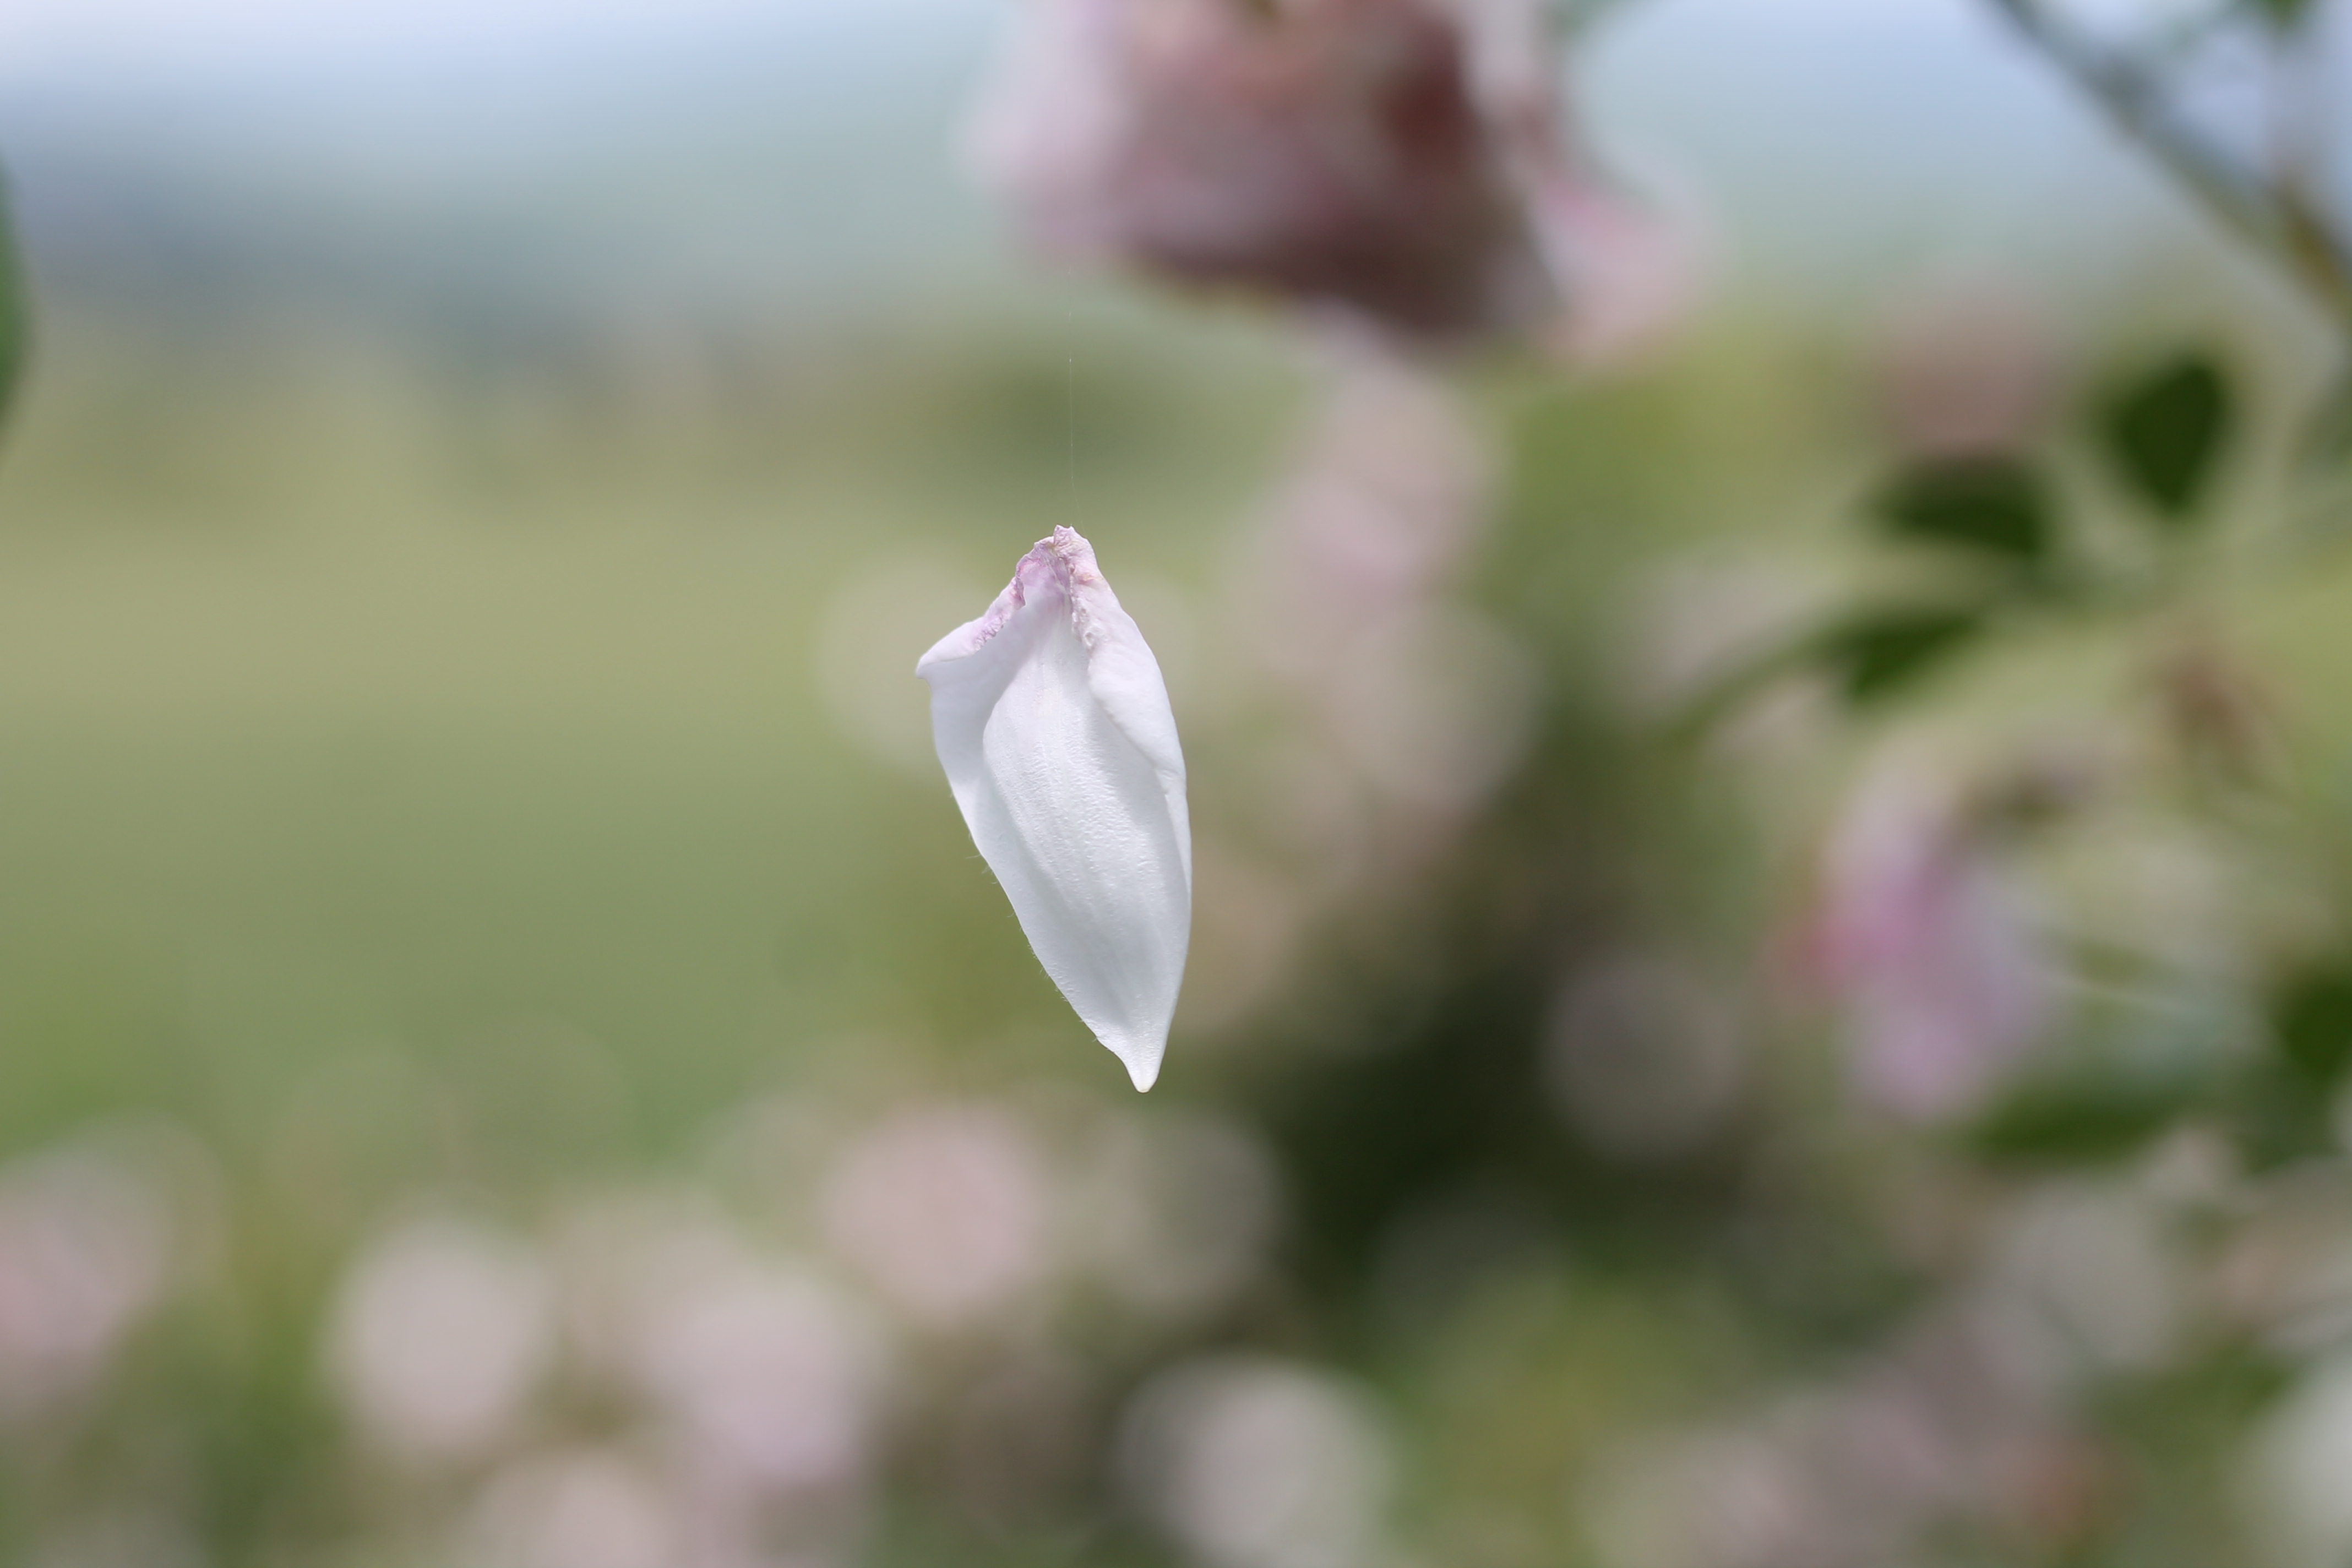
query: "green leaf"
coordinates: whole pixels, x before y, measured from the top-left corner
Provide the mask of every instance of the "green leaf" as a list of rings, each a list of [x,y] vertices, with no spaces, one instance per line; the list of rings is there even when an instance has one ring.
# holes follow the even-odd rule
[[[2232,423],[2231,401],[2226,379],[2211,360],[2191,353],[2170,361],[2127,386],[2108,406],[2103,428],[2109,456],[2135,492],[2171,519],[2185,521],[2206,489]]]
[[[2091,1163],[2116,1159],[2133,1152],[2200,1105],[2218,1086],[2210,1075],[2172,1067],[2160,1070],[2134,1070],[2116,1063],[2104,1071],[2082,1065],[2024,1080],[1974,1127],[1970,1142],[1985,1157],[2024,1163]]]
[[[1873,609],[1862,612],[1823,632],[1818,645],[1821,658],[1835,671],[1847,700],[1859,704],[1880,699],[1915,681],[1968,645],[1984,628],[1984,611],[1973,606],[1922,605]]]
[[[1989,458],[1943,460],[1917,465],[1900,474],[1876,500],[1874,510],[1884,528],[1898,537],[1964,548],[2028,565],[2046,558],[2054,539],[2049,503],[2039,476],[2021,460]]]
[[[2272,1034],[2280,1055],[2303,1079],[2323,1089],[2334,1087],[2352,1066],[2352,967],[2330,966],[2300,973],[2282,988],[2273,1004]]]

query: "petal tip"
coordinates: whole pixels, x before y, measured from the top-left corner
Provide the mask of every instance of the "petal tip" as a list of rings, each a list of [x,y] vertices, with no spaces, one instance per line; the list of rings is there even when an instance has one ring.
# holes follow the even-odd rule
[[[1160,1062],[1156,1056],[1147,1059],[1122,1058],[1123,1063],[1127,1068],[1135,1089],[1139,1092],[1149,1092],[1155,1084],[1160,1069]]]

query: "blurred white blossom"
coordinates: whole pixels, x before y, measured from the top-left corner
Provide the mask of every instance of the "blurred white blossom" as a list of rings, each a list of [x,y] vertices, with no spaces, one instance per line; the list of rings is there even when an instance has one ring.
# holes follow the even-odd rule
[[[937,1329],[962,1328],[1008,1307],[1042,1281],[1051,1263],[1050,1191],[1041,1154],[1030,1134],[1010,1112],[987,1104],[946,1104],[901,1107],[842,1152],[825,1178],[822,1200],[824,1226],[832,1244],[896,1307],[919,1325]]]
[[[2352,1489],[2345,1482],[2352,1473],[2352,1354],[2340,1352],[2308,1368],[2293,1392],[2269,1415],[2251,1442],[2245,1459],[2244,1494],[2247,1510],[2279,1568],[2334,1568],[2352,1553]]]
[[[1792,1568],[1800,1563],[1827,1563],[1819,1507],[1795,1455],[1766,1434],[1725,1430],[1683,1434],[1632,1446],[1596,1468],[1580,1508],[1600,1561],[1609,1568]]]
[[[843,1485],[861,1473],[877,1437],[883,1364],[875,1337],[849,1301],[808,1274],[778,1265],[758,1265],[686,1282],[655,1299],[641,1330],[640,1374],[654,1400],[666,1411],[697,1465],[759,1487],[795,1489]]]
[[[469,1519],[464,1556],[488,1568],[679,1568],[689,1562],[688,1523],[660,1476],[640,1461],[615,1450],[581,1449],[532,1456],[516,1462],[492,1478]]]
[[[98,1378],[126,1335],[158,1305],[170,1282],[178,1237],[173,1195],[158,1186],[162,1174],[144,1166],[114,1141],[95,1135],[23,1158],[0,1172],[0,1415],[19,1418],[35,1415]]]
[[[1385,1423],[1367,1394],[1336,1374],[1290,1362],[1233,1356],[1181,1363],[1145,1386],[1125,1416],[1118,1452],[1122,1479],[1143,1507],[1197,1561],[1212,1568],[1365,1568],[1382,1555],[1395,1458]]]
[[[2184,1265],[2162,1212],[2147,1195],[2119,1184],[2080,1180],[2050,1183],[2024,1195],[2001,1216],[1990,1262],[1997,1285],[2052,1338],[2051,1355],[2085,1373],[2148,1368],[2160,1364],[2179,1342],[2188,1299]]]
[[[480,1453],[513,1434],[551,1362],[555,1346],[553,1298],[544,1265],[529,1246],[467,1221],[437,1217],[409,1222],[378,1240],[352,1264],[340,1289],[328,1333],[329,1373],[350,1414],[369,1438],[393,1452],[419,1458],[467,1458]]]
[[[1666,337],[1690,312],[1704,287],[1707,250],[1699,219],[1687,203],[1676,207],[1634,197],[1596,174],[1580,173],[1563,160],[1538,164],[1528,199],[1537,236],[1567,306],[1546,337],[1572,364],[1610,367],[1635,360]]]

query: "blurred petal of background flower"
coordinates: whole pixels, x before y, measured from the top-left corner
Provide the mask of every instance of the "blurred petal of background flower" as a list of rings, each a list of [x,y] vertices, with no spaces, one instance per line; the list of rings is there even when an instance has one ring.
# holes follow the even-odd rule
[[[125,1338],[163,1302],[183,1245],[173,1195],[157,1185],[159,1174],[130,1160],[116,1142],[96,1135],[20,1159],[0,1172],[0,1416],[20,1421],[51,1414],[56,1403],[85,1392],[102,1375]]]
[[[1033,1141],[1011,1113],[990,1105],[908,1106],[893,1113],[842,1152],[824,1183],[823,1212],[825,1232],[835,1245],[887,1300],[918,1325],[943,1331],[970,1325],[1011,1308],[1044,1280],[1051,1260],[1048,1178]]]
[[[551,1369],[555,1345],[554,1300],[546,1268],[529,1246],[468,1222],[442,1218],[411,1221],[380,1239],[352,1264],[341,1290],[329,1334],[329,1373],[354,1420],[372,1441],[402,1457],[425,1460],[476,1458],[515,1433],[540,1379]]]
[[[1437,0],[1040,0],[1021,9],[1000,70],[975,118],[971,142],[975,165],[1045,251],[1074,259],[1115,262],[1182,284],[1238,288],[1360,320],[1414,342],[1461,340],[1565,321],[1559,338],[1584,358],[1622,357],[1683,314],[1696,288],[1695,251],[1685,234],[1584,174],[1568,153],[1548,88],[1516,82],[1510,95],[1490,90],[1475,64],[1497,7],[1454,6]]]
[[[1143,1390],[1125,1418],[1118,1456],[1125,1480],[1146,1510],[1195,1560],[1213,1568],[1340,1568],[1377,1561],[1383,1548],[1395,1460],[1383,1420],[1369,1396],[1341,1378],[1311,1368],[1265,1359],[1218,1359],[1178,1365]]]
[[[1846,1010],[1855,1085],[1866,1100],[1897,1115],[1928,1121],[1957,1118],[1977,1108],[2049,1026],[2055,1003],[2023,893],[2000,864],[1986,825],[1972,818],[1966,780],[1931,759],[1906,755],[1889,761],[1851,797],[1826,848],[1814,951],[1824,976]]]

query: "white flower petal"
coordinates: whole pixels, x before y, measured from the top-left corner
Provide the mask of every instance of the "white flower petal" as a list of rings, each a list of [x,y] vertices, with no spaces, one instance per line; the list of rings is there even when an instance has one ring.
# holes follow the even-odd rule
[[[985,615],[943,637],[916,667],[932,689],[934,742],[975,844],[1003,885],[1041,963],[1085,1023],[1124,1063],[1139,1090],[1156,1080],[1184,968],[1191,921],[1191,850],[1184,766],[1164,683],[1152,653],[1097,567],[1090,544],[1072,529],[1060,528],[1029,552]]]

